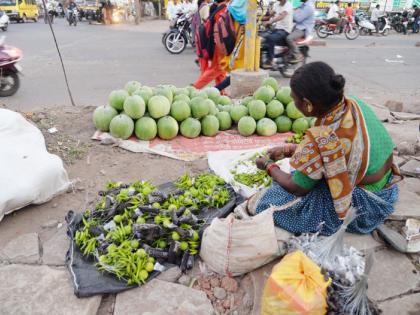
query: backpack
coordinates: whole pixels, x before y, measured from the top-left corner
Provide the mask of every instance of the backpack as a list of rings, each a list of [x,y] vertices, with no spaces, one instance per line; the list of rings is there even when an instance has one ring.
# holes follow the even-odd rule
[[[215,48],[214,35],[214,30],[215,18],[216,14],[220,12],[221,10],[226,9],[226,5],[221,5],[215,9],[207,20],[202,24],[199,27],[195,34],[196,52],[198,57],[203,58],[208,60],[213,58]]]
[[[237,36],[238,30],[235,30],[234,25],[233,19],[229,11],[225,9],[225,11],[221,13],[218,19],[215,24],[214,29],[214,37],[215,45],[219,54],[223,57],[224,56],[229,56],[233,51],[235,47]]]

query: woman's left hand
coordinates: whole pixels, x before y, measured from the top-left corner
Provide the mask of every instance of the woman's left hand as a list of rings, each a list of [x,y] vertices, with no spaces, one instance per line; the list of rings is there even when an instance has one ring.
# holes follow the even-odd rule
[[[256,164],[257,168],[262,169],[260,170],[265,170],[265,166],[266,162],[268,159],[267,157],[260,157],[256,159]]]

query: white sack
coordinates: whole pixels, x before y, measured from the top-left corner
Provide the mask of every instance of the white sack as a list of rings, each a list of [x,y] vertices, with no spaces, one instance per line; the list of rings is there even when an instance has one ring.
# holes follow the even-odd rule
[[[10,110],[0,109],[0,221],[7,214],[30,204],[40,204],[50,200],[55,196],[63,192],[68,188],[70,184],[67,173],[60,158],[47,152],[44,138],[40,130],[30,123],[20,114]]]

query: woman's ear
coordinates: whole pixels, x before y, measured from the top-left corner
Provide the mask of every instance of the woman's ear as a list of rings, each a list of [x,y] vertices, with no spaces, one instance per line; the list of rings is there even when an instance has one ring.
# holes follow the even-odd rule
[[[304,98],[302,103],[303,107],[302,109],[305,115],[306,116],[310,116],[314,115],[314,107],[311,101],[310,101],[306,98]]]

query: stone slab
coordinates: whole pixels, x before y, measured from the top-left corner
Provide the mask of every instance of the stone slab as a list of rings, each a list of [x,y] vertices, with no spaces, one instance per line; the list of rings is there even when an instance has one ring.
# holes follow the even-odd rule
[[[28,233],[17,237],[6,244],[4,248],[0,250],[0,259],[8,261],[12,263],[16,263],[33,264],[38,263],[40,259],[39,246],[39,237],[37,233]]]
[[[52,265],[65,265],[65,256],[69,248],[70,241],[66,233],[66,229],[62,226],[48,241],[44,242],[42,247],[43,251],[42,260],[43,264]]]
[[[114,311],[114,315],[124,315],[128,314],[132,315],[161,314],[188,315],[212,315],[214,312],[213,308],[205,293],[201,291],[186,287],[182,285],[163,281],[156,279],[139,288],[127,291],[117,295]]]
[[[406,163],[401,167],[400,168],[401,173],[404,175],[415,177],[420,177],[420,161],[413,159]]]
[[[407,292],[420,286],[420,277],[418,273],[414,273],[415,267],[405,255],[392,250],[382,250],[374,253],[374,263],[369,278],[368,296],[376,301],[382,301],[389,298],[394,297]]]
[[[420,180],[419,178],[409,177],[405,177],[399,184],[400,189],[402,190],[406,190],[418,194],[416,195],[420,195]]]
[[[394,118],[392,118],[390,110],[387,107],[379,105],[373,104],[371,104],[371,108],[374,112],[380,121],[384,122],[389,121],[390,121]]]
[[[360,251],[364,251],[366,252],[372,250],[374,250],[381,247],[383,247],[386,245],[377,241],[373,238],[371,234],[367,234],[363,235],[361,234],[347,233],[347,231],[344,235],[344,243],[348,246],[354,247],[356,249]]]
[[[420,315],[420,293],[415,293],[417,294],[412,294],[381,303],[380,302],[379,306],[383,312],[382,315],[394,315],[398,314],[405,315],[405,314],[410,315]]]
[[[180,277],[181,277],[182,273],[181,269],[177,266],[173,266],[175,267],[171,267],[163,272],[156,278],[162,281],[173,282],[177,282]]]
[[[72,284],[67,271],[64,268],[59,270],[46,266],[16,265],[0,266],[0,314],[39,315],[49,314],[60,315],[76,314],[79,315],[89,315],[96,314],[102,297],[98,296],[88,298],[79,299],[74,295]]]
[[[413,218],[420,219],[420,196],[414,192],[407,190],[409,189],[400,188],[399,192],[399,196],[398,200],[394,206],[395,210],[389,217],[389,219],[394,220],[405,220],[409,218]]]
[[[392,116],[399,120],[420,120],[420,115],[411,113],[401,112],[392,112]]]
[[[250,273],[254,289],[254,296],[253,307],[251,315],[259,315],[261,308],[261,299],[265,284],[271,273],[273,268],[281,260],[276,258],[276,260],[262,267],[255,270]]]
[[[231,80],[230,93],[232,98],[237,98],[253,94],[257,88],[261,85],[262,81],[268,77],[269,75],[267,71],[263,70],[256,72],[248,72],[243,69],[239,69],[231,72]]]

